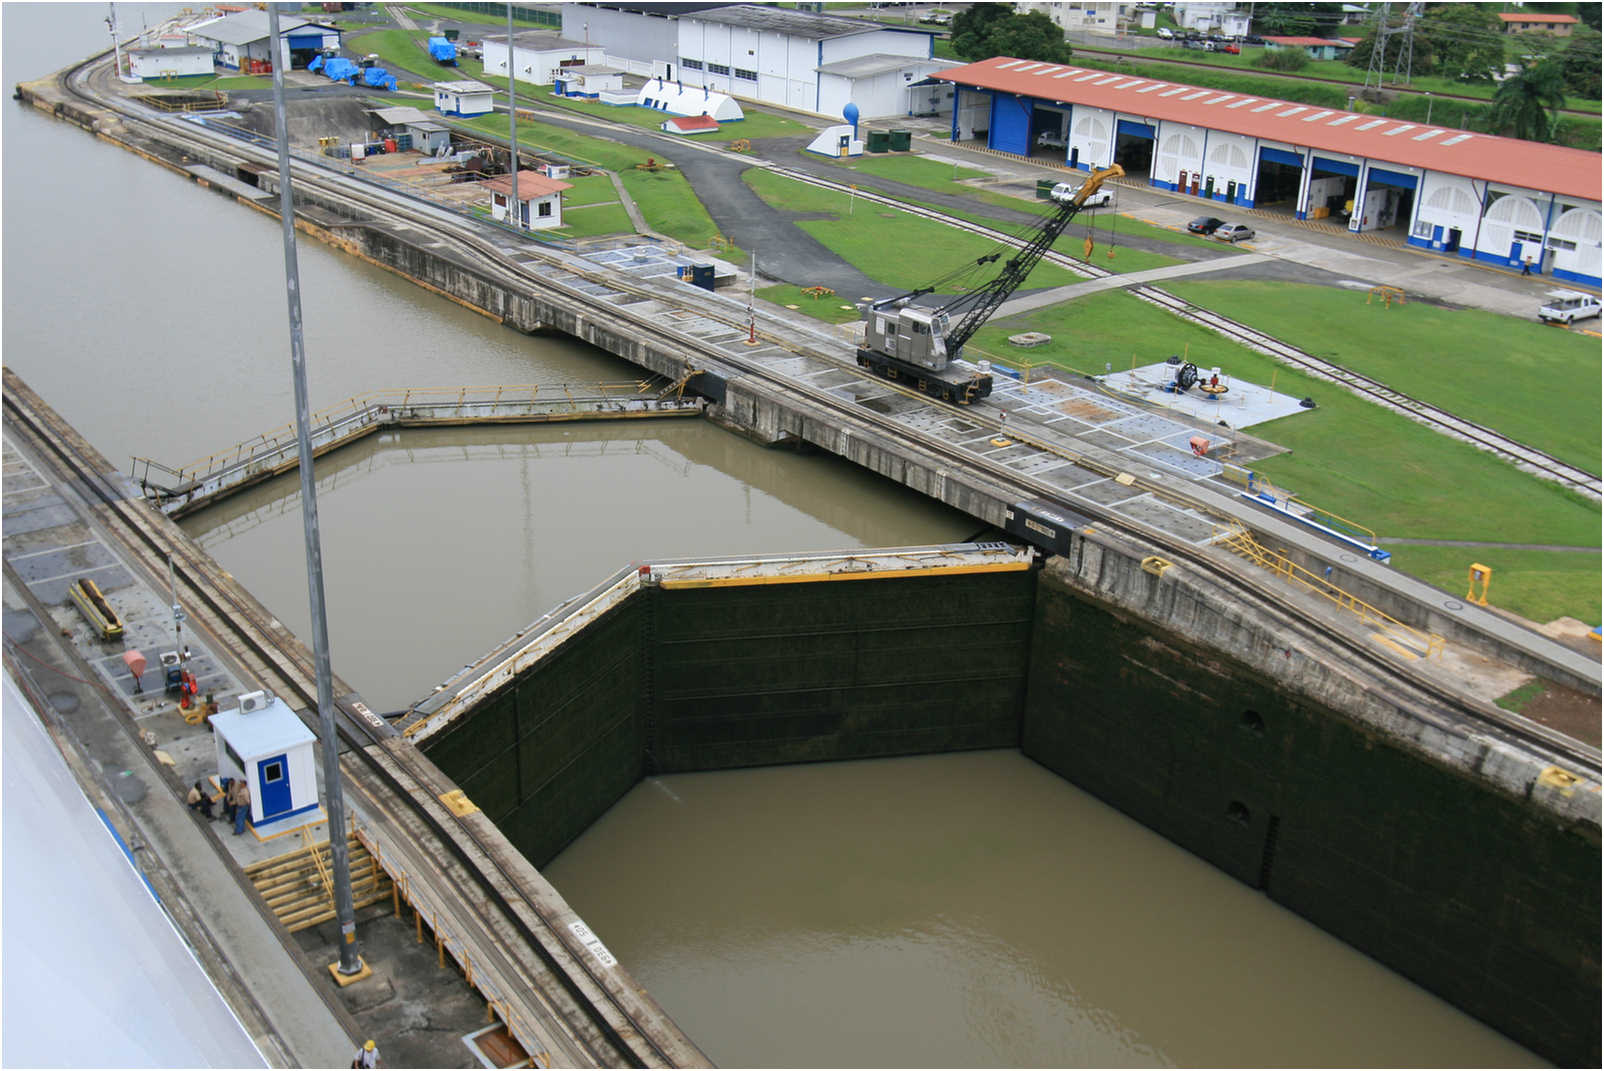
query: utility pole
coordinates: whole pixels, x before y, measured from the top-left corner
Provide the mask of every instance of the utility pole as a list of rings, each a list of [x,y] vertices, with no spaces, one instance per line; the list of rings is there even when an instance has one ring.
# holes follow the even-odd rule
[[[509,211],[515,229],[521,229],[521,214],[522,208],[518,195],[518,177],[519,171],[516,120],[516,104],[514,62],[514,25],[512,3],[506,4],[508,33],[507,42],[507,67],[509,98],[509,106],[511,189],[511,197]]]
[[[1384,77],[1387,40],[1393,31],[1390,24],[1390,2],[1383,2],[1378,6],[1373,44],[1367,67],[1363,90],[1369,90],[1373,76],[1377,89],[1381,87]]]
[[[114,70],[119,80],[124,76],[116,14],[114,4],[108,3],[108,16],[106,21],[111,35],[114,47]]]
[[[329,966],[336,982],[344,986],[372,972],[362,961],[357,945],[334,712],[312,450],[309,427],[310,420],[291,181],[278,4],[267,4],[272,58],[273,95],[288,310],[305,546],[318,703],[321,754],[328,813],[328,839],[333,873],[335,910],[341,936],[338,962]]]

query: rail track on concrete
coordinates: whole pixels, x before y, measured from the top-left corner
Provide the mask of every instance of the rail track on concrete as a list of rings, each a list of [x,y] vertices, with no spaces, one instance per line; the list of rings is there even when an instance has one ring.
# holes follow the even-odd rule
[[[581,954],[570,946],[557,923],[529,898],[513,904],[462,844],[466,840],[491,867],[502,869],[506,888],[520,887],[494,846],[461,821],[449,832],[445,807],[425,805],[438,795],[438,773],[430,777],[427,760],[382,721],[346,696],[337,698],[337,729],[341,746],[342,781],[359,794],[365,813],[388,820],[399,835],[414,839],[437,861],[454,861],[449,877],[478,886],[469,899],[481,918],[469,920],[453,915],[456,926],[475,925],[493,916],[519,934],[541,962],[547,977],[530,977],[528,968],[503,955],[500,963],[480,961],[479,970],[494,966],[503,977],[522,980],[547,1018],[531,1025],[547,1043],[548,1060],[562,1066],[679,1066],[687,1054],[661,1048]],[[34,405],[32,394],[7,374],[4,409],[63,479],[88,500],[101,523],[149,579],[163,577],[170,557],[179,602],[190,608],[191,627],[206,621],[208,640],[227,652],[249,677],[301,709],[319,709],[313,658],[285,629],[251,627],[272,618],[266,610],[237,591],[217,564],[186,540],[174,537],[178,529],[88,460],[94,453],[59,417]],[[553,945],[570,952],[564,963],[549,949]],[[481,949],[500,950],[495,940],[481,940]]]
[[[885,417],[827,391],[809,386],[738,354],[709,349],[701,340],[524,264],[511,262],[479,222],[408,195],[353,178],[302,158],[291,162],[298,185],[315,185],[325,198],[344,200],[357,213],[378,213],[430,228],[433,240],[452,244],[475,260],[481,270],[531,291],[552,293],[586,316],[624,323],[683,348],[688,368],[702,351],[745,376],[824,408],[846,426],[872,434],[889,434],[916,445],[943,466],[976,472],[1020,499],[1041,498],[1083,516],[1090,511],[1086,503],[1064,499],[1060,489],[906,427],[893,427]],[[1357,659],[1417,688],[1480,731],[1545,751],[1596,775],[1601,770],[1600,751],[1526,719],[1467,705],[1462,696],[1428,678],[1376,657],[1365,641],[1291,599],[1263,571],[1229,555],[1207,551],[1159,530],[1099,514],[1099,526],[1158,547],[1174,560],[1184,560],[1206,575],[1227,575],[1236,590],[1268,612],[1291,615],[1314,632],[1350,651]],[[158,128],[166,139],[189,138],[211,151],[225,146],[230,152],[262,161],[271,154],[260,146],[179,121],[140,114],[133,106],[104,100],[74,86],[74,93],[102,107],[113,107],[125,120]],[[662,301],[662,293],[628,278],[594,268],[530,243],[522,253],[550,259],[550,264],[608,291]],[[1007,436],[1101,472],[1103,467],[1009,427]],[[703,304],[696,312],[745,332],[745,319],[721,314],[714,304]],[[863,374],[850,357],[809,350],[807,356],[833,362],[857,375]],[[1001,422],[971,409],[954,410],[1002,431]],[[930,401],[910,390],[876,379],[876,383]],[[986,227],[974,230],[1003,240],[1011,237]],[[905,207],[894,199],[884,198],[885,203]]]
[[[1320,357],[1233,319],[1197,306],[1156,286],[1139,285],[1126,288],[1132,295],[1249,348],[1263,352],[1296,369],[1339,386],[1356,395],[1440,432],[1507,459],[1525,471],[1597,500],[1604,498],[1599,475],[1392,387],[1379,380]],[[683,142],[687,148],[760,167],[780,176],[889,207],[993,241],[1020,247],[1028,240],[1013,233],[865,188],[818,177],[811,173],[704,145]],[[1106,279],[1118,274],[1050,249],[1042,261],[1093,279]],[[539,110],[567,121],[605,128],[615,125],[603,119],[542,106]],[[474,134],[482,140],[496,140],[481,134]]]

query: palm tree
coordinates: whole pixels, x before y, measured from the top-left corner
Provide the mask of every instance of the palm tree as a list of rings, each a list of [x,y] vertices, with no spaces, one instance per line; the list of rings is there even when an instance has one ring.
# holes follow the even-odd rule
[[[1526,140],[1551,141],[1554,125],[1554,113],[1565,105],[1565,90],[1563,68],[1551,57],[1524,69],[1520,73],[1505,80],[1497,89],[1493,98],[1492,120],[1495,130]]]

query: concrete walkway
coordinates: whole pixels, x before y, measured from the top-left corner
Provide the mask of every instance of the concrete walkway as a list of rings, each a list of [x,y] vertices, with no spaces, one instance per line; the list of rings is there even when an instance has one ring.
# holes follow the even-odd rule
[[[1269,255],[1262,253],[1252,253],[1237,256],[1184,264],[1174,265],[1111,276],[1042,291],[1013,299],[1001,305],[994,316],[1003,318],[1099,292],[1141,285],[1169,278],[1217,272],[1237,268],[1270,260]]]

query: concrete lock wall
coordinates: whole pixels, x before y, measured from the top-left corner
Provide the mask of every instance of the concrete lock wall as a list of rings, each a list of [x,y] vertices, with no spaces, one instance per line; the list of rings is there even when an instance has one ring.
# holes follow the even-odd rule
[[[1598,1064],[1600,864],[1598,826],[1494,786],[1427,753],[1224,652],[1260,648],[1292,663],[1304,656],[1224,607],[1209,608],[1206,597],[1140,572],[1137,562],[1120,563],[1184,629],[1170,632],[1150,619],[1092,599],[1068,562],[1056,558],[1041,575],[1021,748],[1026,755],[1501,1031],[1565,1066]]]
[[[652,592],[653,674],[651,764],[656,771],[672,772],[1016,746],[1035,582],[1030,572],[995,575],[865,580]]]
[[[1173,571],[1161,578],[1142,570],[1140,549],[1081,540],[1074,554],[1033,572],[642,590],[424,744],[425,751],[540,867],[646,774],[1018,746],[1026,755],[1529,1047],[1563,1064],[1598,1064],[1600,845],[1596,807],[1584,791],[1562,798],[1532,781],[1533,761],[1431,725],[1403,698],[1351,676],[1303,638]]]
[[[542,867],[644,776],[645,743],[642,701],[646,691],[642,601],[634,599],[625,603],[474,708],[473,712],[426,742],[422,749],[504,833],[534,866]]]

